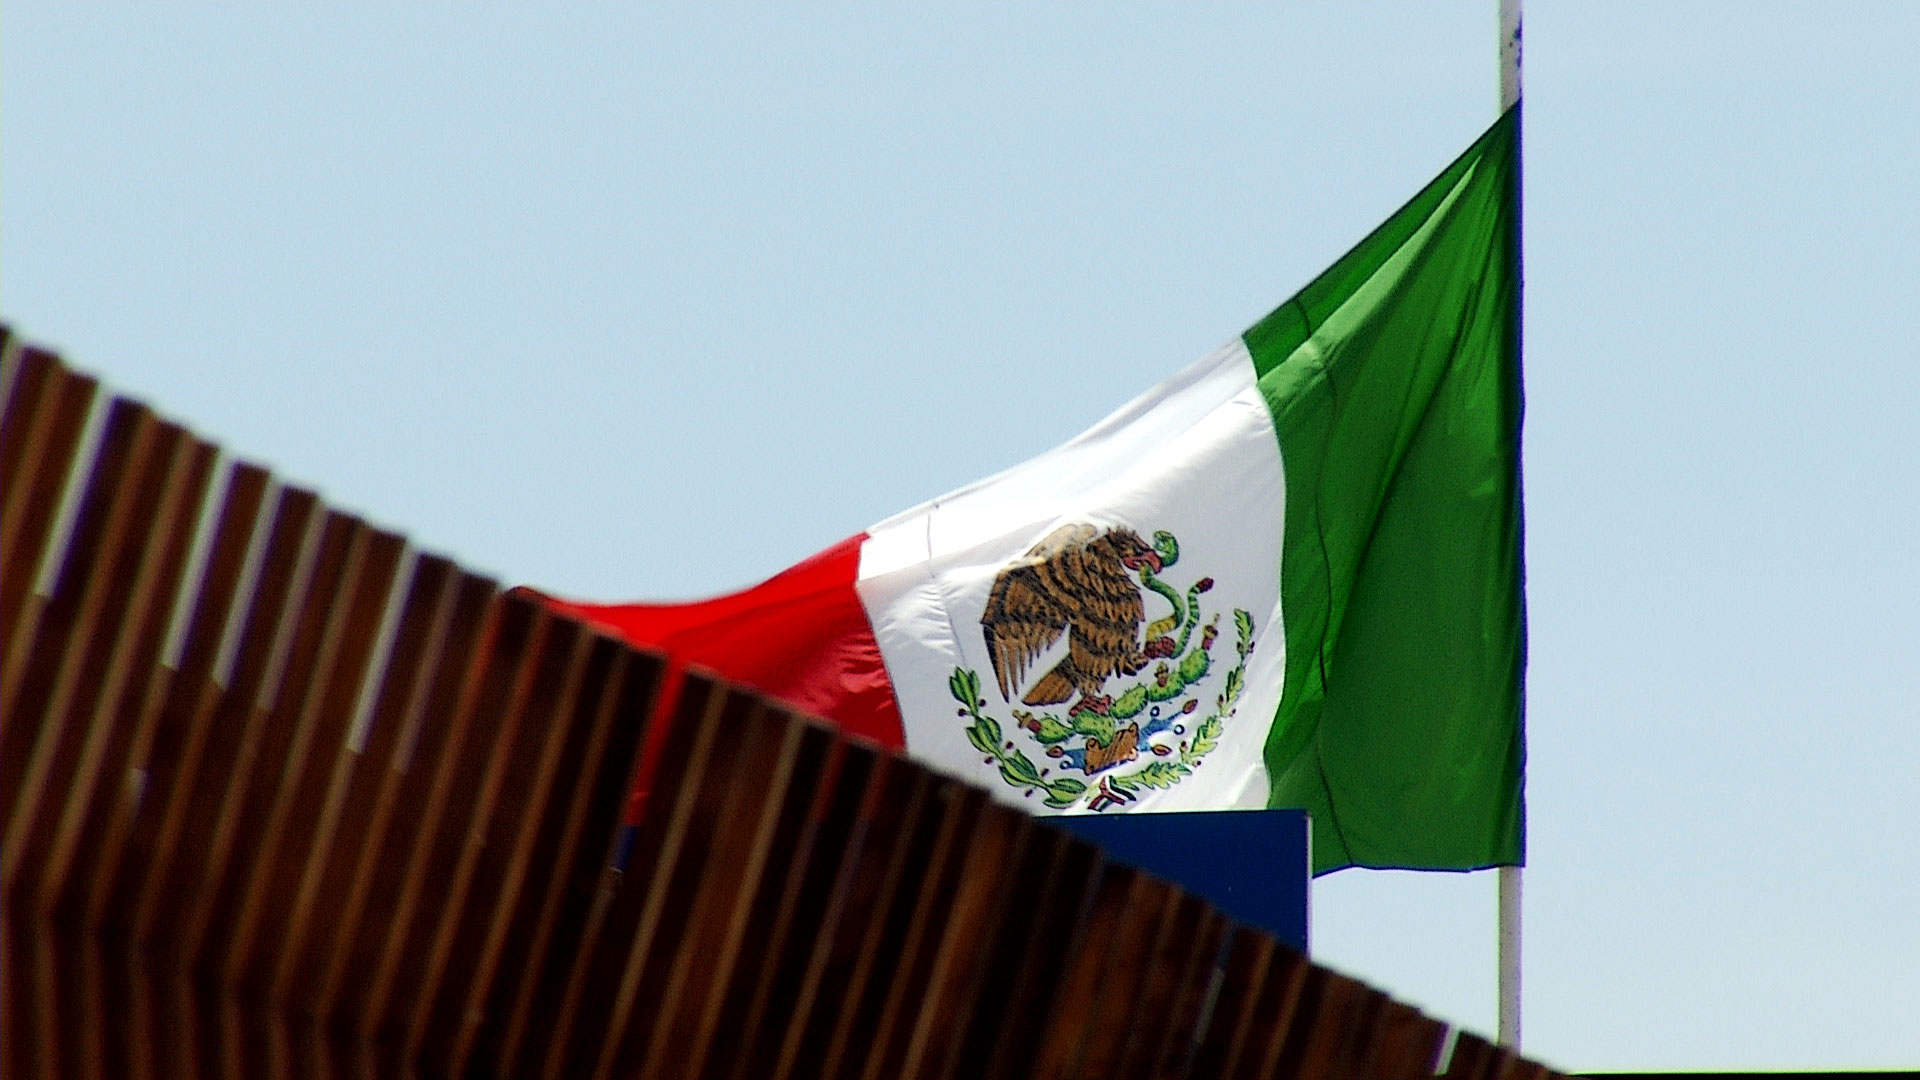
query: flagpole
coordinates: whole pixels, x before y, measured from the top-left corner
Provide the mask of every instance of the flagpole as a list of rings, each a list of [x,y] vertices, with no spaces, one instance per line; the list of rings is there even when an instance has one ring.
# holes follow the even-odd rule
[[[1498,1039],[1501,1044],[1519,1050],[1521,1040],[1522,866],[1503,866],[1498,869]],[[1500,108],[1502,114],[1520,101],[1521,92],[1521,0],[1499,0],[1499,35],[1498,52]],[[1520,190],[1515,190],[1516,217],[1519,211]],[[1517,229],[1515,243],[1520,243]]]

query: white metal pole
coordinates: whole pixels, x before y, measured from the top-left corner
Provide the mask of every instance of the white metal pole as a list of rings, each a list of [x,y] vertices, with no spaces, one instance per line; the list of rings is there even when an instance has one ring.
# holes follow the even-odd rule
[[[1522,867],[1510,866],[1498,869],[1498,1037],[1500,1043],[1517,1050],[1521,1044]],[[1519,102],[1521,96],[1522,0],[1499,0],[1499,44],[1498,48],[1500,108],[1502,113]]]
[[[1499,0],[1499,35],[1500,109],[1502,113],[1521,99],[1521,0]]]
[[[1499,983],[1498,1040],[1502,1044],[1518,1050],[1521,1044],[1521,961],[1522,867],[1506,866],[1498,869],[1499,905],[1499,941],[1498,945]]]

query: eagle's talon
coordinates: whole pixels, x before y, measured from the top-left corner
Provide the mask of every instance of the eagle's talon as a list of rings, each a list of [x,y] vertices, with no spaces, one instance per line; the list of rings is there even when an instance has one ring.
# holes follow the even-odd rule
[[[1069,711],[1069,716],[1072,717],[1087,713],[1104,716],[1108,714],[1112,704],[1112,697],[1103,695],[1083,695],[1080,701],[1075,704]]]

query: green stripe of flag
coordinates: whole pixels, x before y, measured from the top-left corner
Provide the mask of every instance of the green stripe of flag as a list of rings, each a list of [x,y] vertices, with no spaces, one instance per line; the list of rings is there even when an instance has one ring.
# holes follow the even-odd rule
[[[1519,356],[1519,116],[1516,108],[1501,119],[1445,172],[1332,268],[1244,334],[1279,436],[1288,492],[1281,582],[1287,658],[1283,697],[1265,749],[1273,806],[1303,806],[1313,812],[1315,873],[1351,866],[1463,870],[1523,861],[1524,669],[1526,647],[1519,450],[1522,404]]]

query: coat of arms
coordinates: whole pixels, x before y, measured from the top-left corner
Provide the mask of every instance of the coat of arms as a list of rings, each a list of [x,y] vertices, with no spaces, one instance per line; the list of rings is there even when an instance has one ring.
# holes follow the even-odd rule
[[[993,717],[976,671],[956,667],[949,681],[971,743],[1006,782],[1029,796],[1040,791],[1048,807],[1101,810],[1133,801],[1144,789],[1169,787],[1192,774],[1217,743],[1242,694],[1247,657],[1254,647],[1253,617],[1242,608],[1231,611],[1238,663],[1218,681],[1212,652],[1220,633],[1220,613],[1204,614],[1200,598],[1214,587],[1211,577],[1198,578],[1183,594],[1158,576],[1178,562],[1180,546],[1172,532],[1157,531],[1149,543],[1131,529],[1074,524],[1057,529],[997,574],[980,624],[1000,699],[1008,708],[1021,740],[1041,753],[1038,766]],[[1149,594],[1170,611],[1148,624]],[[1209,688],[1216,686],[1207,714],[1196,719]]]

